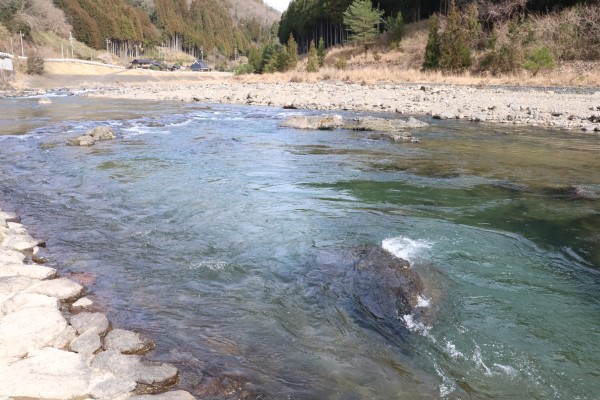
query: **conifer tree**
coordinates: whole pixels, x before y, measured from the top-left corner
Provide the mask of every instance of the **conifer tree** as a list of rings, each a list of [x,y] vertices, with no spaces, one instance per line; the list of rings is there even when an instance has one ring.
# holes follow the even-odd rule
[[[363,44],[373,41],[378,34],[376,24],[381,21],[383,11],[376,10],[372,8],[371,0],[354,0],[354,1],[343,14],[343,23],[348,26],[351,32],[351,36],[350,39]]]
[[[437,14],[433,14],[429,21],[429,29],[427,45],[426,45],[423,65],[423,69],[432,69],[434,70],[440,68],[440,32],[439,34],[440,25],[439,18]]]
[[[467,32],[463,25],[463,20],[456,4],[455,0],[450,0],[450,4],[447,18],[446,27],[441,37],[440,50],[440,65],[442,69],[452,71],[458,71],[463,70],[471,65],[471,52],[467,38]]]
[[[326,51],[325,47],[325,43],[322,37],[319,40],[317,48],[317,52],[318,60],[319,67],[323,67],[325,59]]]
[[[294,69],[296,66],[298,62],[298,45],[294,38],[293,34],[291,32],[287,43],[288,63],[288,69]]]
[[[308,55],[308,59],[306,69],[307,72],[317,72],[319,68],[319,64],[317,51],[313,40],[310,43]]]

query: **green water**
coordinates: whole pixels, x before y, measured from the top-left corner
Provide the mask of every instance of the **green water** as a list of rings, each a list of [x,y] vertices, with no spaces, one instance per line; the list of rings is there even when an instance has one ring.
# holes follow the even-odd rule
[[[447,398],[452,399],[596,399],[600,367],[600,181],[599,136],[531,128],[434,121],[428,128],[412,132],[421,143],[393,144],[350,131],[310,132],[279,128],[279,122],[296,111],[262,108],[105,101],[61,96],[43,109],[32,99],[13,99],[0,102],[0,115],[7,116],[0,140],[0,207],[18,212],[33,233],[48,240],[47,255],[63,274],[84,273],[92,277],[91,296],[105,308],[114,326],[141,330],[158,340],[153,358],[175,363],[181,370],[181,386],[202,398],[337,399]],[[348,286],[347,253],[364,245],[379,246],[409,261],[424,282],[421,307],[410,315],[387,315],[384,321],[362,311],[356,294]],[[88,148],[64,146],[65,141],[100,122],[111,124],[119,138]],[[14,115],[36,115],[23,120]]]

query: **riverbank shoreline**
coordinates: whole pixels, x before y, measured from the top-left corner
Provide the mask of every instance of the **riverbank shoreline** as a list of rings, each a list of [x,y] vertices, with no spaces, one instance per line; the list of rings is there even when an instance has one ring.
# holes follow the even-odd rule
[[[44,266],[44,258],[38,255],[40,247],[45,247],[45,243],[30,236],[16,214],[0,210],[0,398],[62,399],[87,398],[114,400],[126,399],[147,400],[189,400],[194,398],[190,393],[180,390],[154,395],[170,388],[178,382],[178,371],[173,365],[150,362],[140,356],[154,348],[154,342],[134,332],[113,328],[104,313],[98,311],[92,300],[84,296],[86,288],[74,280],[59,276],[57,269]]]
[[[119,99],[127,99],[253,105],[320,111],[355,111],[395,113],[405,115],[429,116],[435,119],[460,120],[546,127],[586,132],[600,132],[600,91],[583,93],[569,93],[531,88],[478,87],[440,84],[390,83],[367,84],[340,82],[295,83],[249,83],[232,80],[225,82],[205,82],[181,84],[177,83],[122,84],[117,87],[107,87],[85,94],[86,96]]]
[[[263,77],[245,76],[236,77],[231,74],[216,72],[204,73],[133,70],[116,71],[99,67],[59,65],[48,67],[47,75],[18,77],[13,90],[4,92],[5,96],[21,95],[28,90],[41,95],[56,89],[80,90],[84,96],[118,99],[253,105],[317,111],[355,111],[395,113],[403,115],[426,116],[443,119],[545,127],[591,133],[600,133],[600,87],[544,87],[472,83],[474,84],[403,82],[364,82],[324,80],[311,82],[309,73],[304,81],[274,76]]]

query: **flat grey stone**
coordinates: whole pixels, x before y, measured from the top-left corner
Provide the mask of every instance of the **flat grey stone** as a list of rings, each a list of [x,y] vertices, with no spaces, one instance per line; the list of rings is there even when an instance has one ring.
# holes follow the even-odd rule
[[[332,130],[343,126],[343,118],[339,115],[328,115],[324,116],[292,116],[283,121],[280,126],[298,129],[311,130]]]
[[[67,278],[57,278],[59,279],[45,280],[35,284],[26,289],[27,292],[38,293],[43,294],[63,300],[73,299],[80,296],[83,291],[83,286]]]
[[[76,330],[80,335],[87,331],[91,329],[95,329],[101,335],[105,333],[109,327],[109,323],[107,317],[102,313],[98,313],[82,312],[71,317],[70,323]]]
[[[56,276],[57,272],[54,268],[47,267],[35,264],[9,263],[0,264],[0,276],[25,276],[33,278],[42,280],[52,278]]]
[[[107,400],[112,400],[122,398],[129,398],[129,395],[134,392],[137,386],[136,381],[117,378],[108,378],[110,379],[103,380],[92,386],[91,393],[90,393],[94,399]]]
[[[130,397],[130,400],[195,400],[196,398],[188,392],[182,390],[173,391],[167,392],[160,394],[145,395],[141,395]]]
[[[4,238],[2,242],[2,246],[19,251],[24,251],[29,250],[36,246],[45,243],[35,239],[27,234],[17,234],[15,235],[10,235]]]
[[[33,293],[18,292],[3,302],[0,307],[0,314],[7,314],[28,308],[47,307],[58,310],[59,306],[59,301],[55,298],[40,294]]]
[[[160,384],[173,381],[176,379],[178,373],[176,367],[163,363],[154,363],[142,360],[140,356],[136,355],[123,355],[117,350],[112,349],[99,353],[91,360],[91,367],[97,370],[110,372],[119,377],[140,383],[150,385]]]
[[[83,355],[91,355],[101,348],[102,345],[98,331],[94,328],[91,328],[83,333],[72,341],[70,345],[70,350],[79,353]]]
[[[66,320],[58,310],[47,307],[39,307],[37,308],[26,308],[0,317],[0,358],[5,357],[23,357],[33,350],[37,350],[47,346],[53,342],[63,331],[67,325]]]
[[[76,336],[76,330],[69,324],[54,340],[51,344],[51,348],[52,347],[59,349],[66,349],[75,338]]]
[[[7,365],[0,364],[0,396],[6,396],[16,398],[39,399],[78,399],[87,397],[91,373],[84,357],[76,353],[50,348],[32,351],[26,358]]]
[[[83,297],[74,302],[71,306],[72,311],[73,310],[79,310],[86,309],[90,307],[94,304],[92,300],[88,299],[87,297]]]
[[[40,282],[39,280],[27,277],[21,276],[10,276],[8,277],[0,277],[0,294],[7,293],[22,291]]]
[[[0,258],[1,262],[8,263],[21,263],[25,260],[26,256],[22,253],[13,249],[5,248],[0,248]],[[0,238],[1,240],[1,235]]]
[[[113,349],[125,354],[138,354],[145,353],[154,348],[154,343],[150,340],[141,338],[139,334],[134,332],[120,329],[114,329],[107,334],[104,340],[104,348],[107,350]]]

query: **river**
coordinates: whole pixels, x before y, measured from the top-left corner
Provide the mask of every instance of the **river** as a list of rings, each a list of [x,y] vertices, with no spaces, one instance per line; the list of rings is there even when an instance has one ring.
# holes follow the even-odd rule
[[[46,258],[65,275],[82,275],[88,282],[88,295],[103,307],[115,327],[141,331],[158,342],[151,358],[175,364],[181,370],[181,387],[206,399],[419,399],[599,399],[600,359],[600,136],[530,127],[426,120],[431,126],[412,132],[421,142],[397,144],[370,138],[364,131],[299,131],[278,126],[286,116],[311,112],[256,107],[104,100],[73,96],[55,96],[52,104],[40,105],[35,97],[0,99],[0,208],[18,213],[32,235],[47,240]],[[345,254],[364,245],[381,247],[409,261],[425,284],[420,315],[391,315],[400,329],[383,329],[377,317],[357,312],[357,302],[344,287]],[[86,147],[65,146],[66,141],[102,123],[112,126],[118,139]]]

